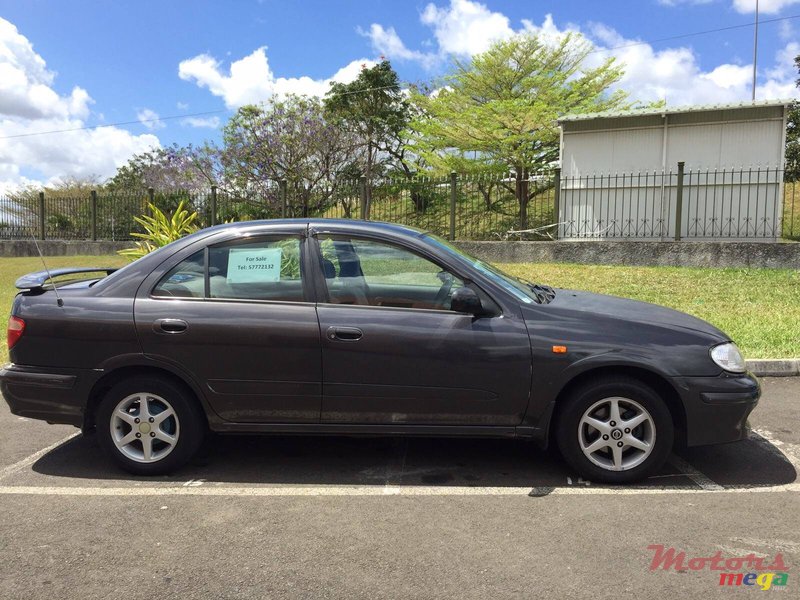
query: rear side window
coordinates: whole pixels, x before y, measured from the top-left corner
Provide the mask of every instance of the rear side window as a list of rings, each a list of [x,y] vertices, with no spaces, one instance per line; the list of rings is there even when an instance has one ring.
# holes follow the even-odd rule
[[[266,239],[245,243],[228,244],[209,248],[208,260],[209,292],[211,298],[243,299],[281,301],[304,301],[301,261],[301,251],[300,238],[287,238]]]

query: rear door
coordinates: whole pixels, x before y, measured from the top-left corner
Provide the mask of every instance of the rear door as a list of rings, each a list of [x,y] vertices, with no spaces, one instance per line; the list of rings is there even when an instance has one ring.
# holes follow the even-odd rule
[[[400,244],[364,236],[321,234],[316,235],[324,288],[317,308],[322,336],[323,388],[322,422],[455,425],[518,425],[522,420],[529,398],[531,378],[531,354],[527,328],[519,315],[497,310],[495,315],[482,318],[449,310],[450,294],[460,286],[471,285],[456,272],[413,249]],[[492,301],[480,290],[487,302]]]
[[[305,228],[301,231],[250,237],[192,249],[149,277],[140,288],[135,305],[136,327],[145,353],[188,371],[203,388],[210,404],[221,418],[235,422],[319,422],[321,401],[321,352],[318,322],[304,267],[306,245]]]

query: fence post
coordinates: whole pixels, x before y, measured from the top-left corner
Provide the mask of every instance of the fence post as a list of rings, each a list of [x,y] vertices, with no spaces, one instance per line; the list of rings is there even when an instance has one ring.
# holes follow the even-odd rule
[[[286,178],[279,181],[279,189],[281,205],[281,217],[286,218],[287,211],[288,207],[288,187]]]
[[[211,226],[217,225],[217,186],[212,184],[211,189],[211,209],[210,222]]]
[[[149,203],[154,204],[154,188],[150,187],[149,189],[148,187],[148,199]]]
[[[685,161],[679,161],[678,165],[676,199],[675,236],[675,241],[680,241],[682,236],[682,216],[683,194],[684,172]]]
[[[456,217],[457,183],[457,173],[453,170],[450,174],[450,203],[449,226],[449,241],[455,241],[456,223],[455,221]]]
[[[91,238],[92,242],[97,241],[97,193],[94,189],[91,192]]]
[[[553,209],[554,217],[556,225],[555,229],[553,231],[553,238],[558,240],[560,217],[560,192],[561,172],[561,168],[557,167],[554,171],[554,186]]]
[[[366,177],[362,175],[359,179],[359,185],[360,203],[361,201],[360,210],[360,216],[361,220],[367,220],[367,196],[366,181]]]
[[[44,191],[39,192],[39,232],[41,240],[45,240],[45,226],[46,222],[45,215],[45,206]]]

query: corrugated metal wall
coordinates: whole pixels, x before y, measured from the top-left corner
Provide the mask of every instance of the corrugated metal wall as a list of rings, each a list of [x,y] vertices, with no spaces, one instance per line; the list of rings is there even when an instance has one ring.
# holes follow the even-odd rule
[[[674,235],[678,161],[684,161],[685,167],[682,237],[707,239],[747,237],[747,232],[759,227],[764,231],[779,231],[780,179],[778,172],[783,166],[784,106],[757,106],[659,115],[620,116],[563,122],[561,211],[559,217],[561,238],[587,237],[670,238]],[[617,235],[604,234],[604,229],[617,231]]]

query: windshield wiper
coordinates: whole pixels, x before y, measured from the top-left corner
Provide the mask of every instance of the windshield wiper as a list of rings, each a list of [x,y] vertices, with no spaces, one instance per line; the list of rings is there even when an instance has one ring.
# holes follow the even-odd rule
[[[556,294],[554,289],[549,286],[525,281],[524,283],[532,290],[536,297],[537,301],[541,304],[548,304],[554,299]]]

